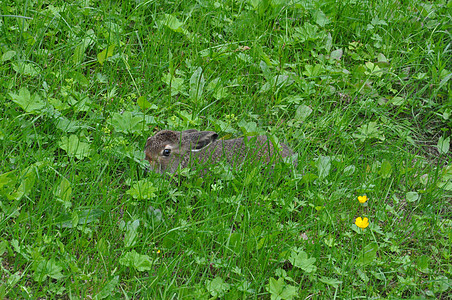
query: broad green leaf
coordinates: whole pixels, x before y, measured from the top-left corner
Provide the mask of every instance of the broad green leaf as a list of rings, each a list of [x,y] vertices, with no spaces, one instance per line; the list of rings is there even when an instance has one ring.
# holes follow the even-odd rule
[[[324,47],[327,52],[330,52],[332,48],[333,44],[332,35],[331,37],[331,32],[328,32],[327,36],[325,38],[325,43]]]
[[[316,12],[315,10],[314,16],[313,16],[316,23],[321,27],[325,27],[330,21],[324,13],[319,8]]]
[[[38,170],[35,165],[31,165],[22,171],[20,176],[21,177],[17,178],[20,183],[19,187],[13,192],[8,195],[7,196],[8,199],[12,199],[17,200],[21,199],[22,197],[32,191],[32,189],[36,180],[36,177]]]
[[[184,83],[184,79],[173,76],[169,73],[163,75],[162,80],[165,83],[170,86],[171,90],[171,96],[174,96],[180,93],[182,94],[186,94],[186,86]]]
[[[228,96],[228,90],[223,85],[220,81],[220,78],[216,78],[210,82],[207,87],[207,90],[213,92],[212,96],[217,100],[225,98]]]
[[[152,218],[153,223],[156,224],[161,223],[163,220],[163,215],[161,210],[157,208],[150,206],[147,210],[147,215],[148,215],[151,220]]]
[[[426,74],[428,73],[423,72],[419,72],[419,73],[413,75],[413,78],[419,80],[425,80],[429,78],[430,77]]]
[[[245,185],[248,185],[256,181],[256,177],[262,170],[262,168],[261,167],[257,167],[255,168],[249,172],[247,172],[245,177],[243,181],[244,186]]]
[[[444,166],[441,171],[441,179],[444,180],[448,180],[452,179],[452,164],[446,166]]]
[[[323,240],[326,245],[331,248],[332,247],[333,247],[337,245],[337,243],[335,243],[335,239],[331,236],[329,236]]]
[[[393,105],[398,106],[399,106],[403,105],[406,101],[405,98],[397,96],[394,97],[387,102],[391,104]]]
[[[357,272],[358,277],[364,282],[366,283],[369,282],[370,279],[369,278],[361,269],[358,269]]]
[[[366,61],[365,66],[367,69],[365,72],[366,75],[375,75],[379,77],[381,77],[383,74],[380,67],[377,65],[371,62],[367,62]]]
[[[126,248],[128,248],[134,246],[136,242],[136,239],[138,235],[138,228],[140,224],[140,221],[138,220],[133,220],[135,221],[130,221],[126,224],[125,229],[124,244]]]
[[[377,122],[369,122],[369,123],[362,126],[358,128],[358,134],[353,134],[354,137],[359,139],[362,143],[363,142],[369,139],[373,139],[375,138],[384,141],[385,139],[383,132],[378,128]]]
[[[112,297],[116,287],[118,285],[119,281],[119,276],[116,276],[108,282],[102,289],[99,293],[95,295],[94,299],[96,300],[98,299],[102,299],[110,297],[110,295],[113,299],[115,297]]]
[[[83,42],[75,47],[73,57],[72,55],[72,60],[75,65],[77,65],[81,63],[84,57],[85,52],[86,48],[83,44]]]
[[[420,183],[424,185],[424,186],[428,184],[429,178],[429,174],[424,174],[420,176],[419,179]]]
[[[105,212],[104,210],[100,209],[86,209],[79,212],[79,220],[78,224],[81,225],[83,225],[91,223],[98,220]]]
[[[392,168],[391,164],[388,160],[384,159],[381,165],[380,172],[380,173],[383,179],[384,177],[385,179],[390,177],[392,173]]]
[[[299,105],[295,113],[295,120],[300,122],[304,122],[311,114],[314,111],[309,106],[302,104],[300,105]]]
[[[416,260],[416,266],[420,272],[427,273],[430,271],[429,266],[431,258],[425,255],[420,255]]]
[[[56,110],[61,111],[65,110],[70,108],[70,106],[65,100],[64,102],[59,99],[50,97],[48,99],[49,104],[51,104]],[[59,117],[62,118],[62,116]]]
[[[220,298],[224,296],[226,292],[230,290],[230,284],[226,283],[221,277],[216,277],[212,280],[207,280],[206,283],[206,288],[211,295],[216,298]]]
[[[97,251],[103,255],[108,255],[106,254],[110,253],[110,247],[111,245],[109,241],[106,237],[101,237],[101,238],[97,240],[96,247]]]
[[[20,74],[23,75],[34,77],[38,75],[40,72],[39,73],[39,68],[33,64],[29,63],[22,62],[18,62],[12,64],[14,71],[15,71]]]
[[[265,63],[267,67],[273,65],[272,61],[269,56],[259,44],[255,44],[255,50],[257,51],[259,58],[264,60],[260,62],[260,66],[263,71],[265,71],[262,69],[263,65],[261,64]],[[249,55],[242,52],[236,56],[244,62],[248,64],[252,64],[255,60],[250,56]],[[267,80],[271,79],[269,78],[271,77],[266,77]],[[266,76],[265,74],[264,72],[264,76]],[[271,73],[266,73],[269,74]]]
[[[13,287],[21,280],[23,276],[27,276],[21,271],[18,271],[13,274],[9,274],[8,277],[9,275],[7,282],[6,282],[9,287]],[[0,287],[0,291],[1,291],[2,287]],[[2,286],[5,287],[5,285]]]
[[[349,176],[353,174],[354,174],[354,173],[356,169],[357,168],[353,165],[349,165],[351,166],[347,166],[343,171],[343,173],[345,176]]]
[[[305,71],[304,71],[301,73],[307,77],[317,77],[321,75],[325,70],[325,69],[322,65],[318,64],[317,64],[314,66],[313,66],[309,64],[305,64]]]
[[[134,250],[131,251],[126,253],[119,259],[119,263],[124,266],[128,267],[133,268],[141,272],[144,271],[148,271],[152,269],[153,261],[148,255],[142,255],[138,253]]]
[[[67,214],[60,218],[56,224],[58,226],[62,228],[74,228],[79,225],[83,225],[91,223],[97,221],[105,211],[101,209],[86,209],[81,211],[75,211],[71,214]]]
[[[248,0],[248,2],[253,8],[254,9],[256,10],[262,1],[263,0]]]
[[[328,176],[330,172],[331,166],[331,158],[328,156],[320,156],[315,163],[316,166],[318,170],[319,178],[322,179]]]
[[[200,125],[202,121],[195,115],[194,115],[190,112],[183,110],[179,112],[178,113],[179,117],[184,121],[184,126],[193,127],[199,126]]]
[[[342,281],[338,280],[334,278],[331,278],[322,276],[318,279],[322,282],[331,286],[335,288],[338,288],[341,283],[342,285]]]
[[[299,268],[303,270],[308,273],[312,273],[316,271],[317,267],[313,264],[316,262],[316,258],[313,257],[309,258],[306,252],[302,251],[298,251],[292,250],[289,260],[294,266]]]
[[[440,154],[446,154],[449,152],[450,146],[450,137],[444,138],[444,136],[441,136],[439,139],[437,144],[437,148]]]
[[[272,73],[269,68],[266,62],[262,61],[261,60],[259,65],[265,78],[268,80],[270,80],[272,77]]]
[[[137,104],[139,105],[141,109],[146,110],[150,109],[154,109],[154,110],[158,108],[155,104],[152,104],[147,101],[145,96],[140,96],[137,100]]]
[[[378,247],[377,243],[373,242],[365,246],[363,250],[361,250],[356,261],[357,265],[367,265],[371,263],[376,257]]]
[[[318,176],[312,173],[308,173],[304,174],[301,180],[301,182],[307,184],[305,183],[310,183],[314,181],[314,180],[318,178]]]
[[[444,85],[449,82],[452,78],[452,72],[449,71],[445,69],[444,69],[440,72],[440,76],[442,79],[438,86],[438,90],[443,88]]]
[[[238,124],[239,127],[242,131],[245,136],[252,136],[260,133],[261,131],[258,127],[256,122],[246,122],[245,120],[241,120]]]
[[[73,211],[71,217],[71,226],[67,228],[74,228],[78,226],[80,220],[79,215],[77,211]],[[63,225],[62,223],[62,227],[66,227]]]
[[[10,60],[16,55],[16,51],[12,50],[10,50],[5,52],[4,52],[1,58],[1,61],[4,62]]]
[[[371,20],[371,24],[376,26],[377,25],[383,25],[387,26],[388,24],[387,25],[386,21],[382,20],[380,20],[377,16],[375,17]]]
[[[77,130],[82,128],[87,129],[90,127],[86,125],[79,122],[81,121],[74,120],[70,120],[62,116],[54,120],[55,126],[60,130],[64,132],[71,133],[77,131]]]
[[[294,29],[296,33],[292,36],[296,39],[301,43],[305,42],[306,41],[314,41],[322,38],[326,35],[323,33],[319,33],[318,31],[318,27],[307,22],[306,21],[303,27],[295,27]]]
[[[72,95],[68,97],[67,102],[76,110],[74,111],[82,112],[86,112],[90,110],[90,107],[92,103],[88,95],[76,92],[72,92]]]
[[[80,141],[78,137],[75,135],[71,135],[68,137],[66,136],[62,137],[58,143],[59,147],[65,151],[66,151],[69,157],[76,157],[76,158],[81,160],[87,157],[91,154],[90,144]]]
[[[132,133],[138,133],[143,131],[144,127],[144,117],[140,116],[133,115],[131,111],[126,111],[122,114],[118,113],[113,113],[112,118],[108,121],[114,128],[118,132],[127,133],[125,134]]]
[[[272,300],[289,300],[293,299],[298,296],[297,288],[291,285],[285,283],[284,279],[281,276],[277,281],[275,278],[271,277],[267,286],[267,289],[270,294]]]
[[[269,91],[273,88],[277,91],[283,87],[287,85],[288,85],[292,84],[293,80],[286,75],[276,75],[272,77],[261,87],[261,88],[259,92],[264,93]]]
[[[42,101],[40,96],[36,93],[32,95],[30,93],[26,87],[22,87],[19,91],[19,93],[17,94],[10,92],[9,94],[12,99],[12,101],[19,105],[20,107],[28,113],[35,113],[39,112],[45,107],[45,103]]]
[[[3,187],[7,186],[6,187],[13,185],[15,185],[17,181],[16,174],[17,171],[15,170],[1,174],[0,175],[0,191]]]
[[[109,44],[114,44],[119,42],[121,44],[122,41],[119,41],[123,38],[122,33],[123,31],[122,26],[114,22],[112,18],[109,19],[103,21],[105,22],[102,22],[102,34],[105,38]]]
[[[34,269],[33,279],[38,282],[42,282],[49,277],[58,280],[63,278],[64,277],[62,273],[60,272],[64,269],[60,266],[60,264],[55,261],[56,260],[52,258],[49,260],[41,259],[40,261],[33,263],[35,264]]]
[[[437,185],[438,187],[448,191],[452,191],[452,181],[448,180],[450,181],[446,181],[438,182]]]
[[[172,30],[176,32],[182,32],[182,27],[184,23],[180,21],[173,15],[169,14],[165,14],[164,17],[164,25],[165,25]]]
[[[445,190],[452,191],[452,165],[447,165],[442,168],[440,180],[437,184],[438,187],[443,189]]]
[[[23,251],[24,247],[21,247],[18,240],[14,239],[12,239],[10,243],[14,250],[15,251],[20,254],[22,255],[28,260],[31,258]]]
[[[338,60],[338,62],[341,58],[343,54],[343,50],[340,48],[336,50],[335,50],[330,53],[330,59]]]
[[[381,53],[377,54],[377,61],[380,63],[389,63],[389,62],[385,55]]]
[[[190,79],[190,83],[189,84],[190,88],[189,93],[190,98],[194,101],[196,101],[202,97],[204,88],[205,82],[203,75],[203,71],[201,67],[198,67],[194,72]]]
[[[366,62],[365,65],[367,69],[372,70],[375,68],[375,64],[371,62]]]
[[[76,71],[72,71],[68,73],[67,72],[67,76],[75,80],[76,82],[85,87],[89,85],[89,81],[88,80],[82,73]]]
[[[437,293],[444,293],[452,288],[452,279],[443,275],[438,275],[440,276],[436,276],[433,280],[433,291]]]
[[[373,276],[377,279],[381,281],[383,281],[387,280],[387,279],[384,273],[380,270],[378,272],[374,271],[370,270],[372,271],[370,271]]]
[[[5,253],[8,248],[8,242],[4,240],[3,239],[0,243],[0,256],[1,256]]]
[[[407,192],[406,195],[406,200],[409,202],[416,202],[420,197],[418,193],[416,192]]]
[[[189,38],[191,38],[192,34],[182,26],[185,24],[179,20],[176,16],[169,14],[165,14],[164,16],[159,23],[162,24],[172,30],[176,32],[178,32],[182,33]]]
[[[66,208],[70,208],[72,204],[71,203],[72,190],[70,182],[65,178],[63,178],[60,182],[60,184],[54,188],[54,194],[56,198],[62,201]]]
[[[109,46],[98,54],[97,57],[98,62],[102,65],[104,64],[104,63],[109,57],[113,56],[115,45],[111,45]]]
[[[299,105],[300,103],[304,101],[304,98],[298,95],[290,95],[292,96],[288,96],[281,101],[284,102],[291,103]]]
[[[75,46],[74,53],[72,59],[74,64],[76,64],[76,65],[81,63],[84,57],[86,49],[87,49],[90,44],[93,44],[96,38],[94,31],[91,29],[89,29],[86,34],[85,36],[76,47]]]
[[[156,196],[155,192],[157,191],[157,188],[153,186],[153,183],[145,179],[143,179],[133,184],[133,186],[125,193],[129,195],[130,195],[135,199],[142,200],[146,199],[150,199]]]

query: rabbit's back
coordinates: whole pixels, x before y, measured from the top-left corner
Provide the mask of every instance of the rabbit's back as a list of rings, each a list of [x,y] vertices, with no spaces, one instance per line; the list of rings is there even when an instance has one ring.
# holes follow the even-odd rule
[[[218,140],[197,152],[191,152],[186,155],[181,163],[182,167],[192,166],[194,164],[207,164],[221,162],[225,162],[226,163],[235,169],[240,167],[245,163],[265,163],[277,161],[284,157],[291,156],[293,153],[287,145],[280,143],[281,149],[275,150],[272,142],[265,136],[255,136],[253,137],[241,138],[225,140]]]

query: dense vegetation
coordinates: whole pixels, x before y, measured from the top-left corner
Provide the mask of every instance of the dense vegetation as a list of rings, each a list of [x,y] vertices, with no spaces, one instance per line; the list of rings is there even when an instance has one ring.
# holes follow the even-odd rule
[[[389,0],[379,1],[356,0],[334,1],[255,0],[97,1],[0,0],[0,251],[0,299],[88,299],[92,298],[157,299],[349,299],[360,298],[449,299],[452,289],[452,167],[450,141],[452,124],[451,57],[452,1]],[[225,138],[263,134],[290,145],[297,154],[298,167],[291,167],[291,158],[276,166],[271,176],[259,167],[247,166],[238,171],[221,164],[212,167],[212,175],[201,179],[194,170],[182,170],[179,184],[146,170],[143,151],[146,138],[160,129],[182,130],[191,128],[216,131]]]

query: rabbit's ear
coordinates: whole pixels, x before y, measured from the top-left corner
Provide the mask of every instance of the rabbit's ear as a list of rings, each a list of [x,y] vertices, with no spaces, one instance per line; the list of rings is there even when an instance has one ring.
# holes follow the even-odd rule
[[[184,131],[181,133],[185,135],[186,133],[187,135],[195,132],[198,132],[198,130],[194,129],[189,129]]]
[[[215,132],[209,131],[196,132],[198,131],[194,131],[192,132],[187,133],[189,134],[184,134],[184,137],[189,140],[190,144],[190,150],[194,152],[198,151],[202,149],[212,143],[216,141],[219,135]]]
[[[153,137],[149,137],[146,142],[145,148],[146,148],[150,145],[152,138]]]

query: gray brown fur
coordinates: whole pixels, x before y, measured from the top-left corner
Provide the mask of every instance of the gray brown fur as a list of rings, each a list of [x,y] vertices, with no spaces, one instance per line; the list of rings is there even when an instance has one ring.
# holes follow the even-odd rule
[[[197,164],[213,164],[217,162],[224,161],[234,168],[238,168],[246,161],[252,162],[257,161],[266,163],[275,161],[279,159],[293,155],[292,150],[286,145],[281,143],[279,151],[275,151],[273,144],[266,136],[248,137],[246,143],[243,138],[232,139],[228,140],[218,140],[218,134],[211,131],[199,131],[193,129],[180,132],[178,131],[163,130],[158,132],[153,136],[148,138],[146,143],[145,150],[146,160],[150,161],[151,169],[156,172],[161,173],[167,172],[174,173],[180,168],[191,167]]]

